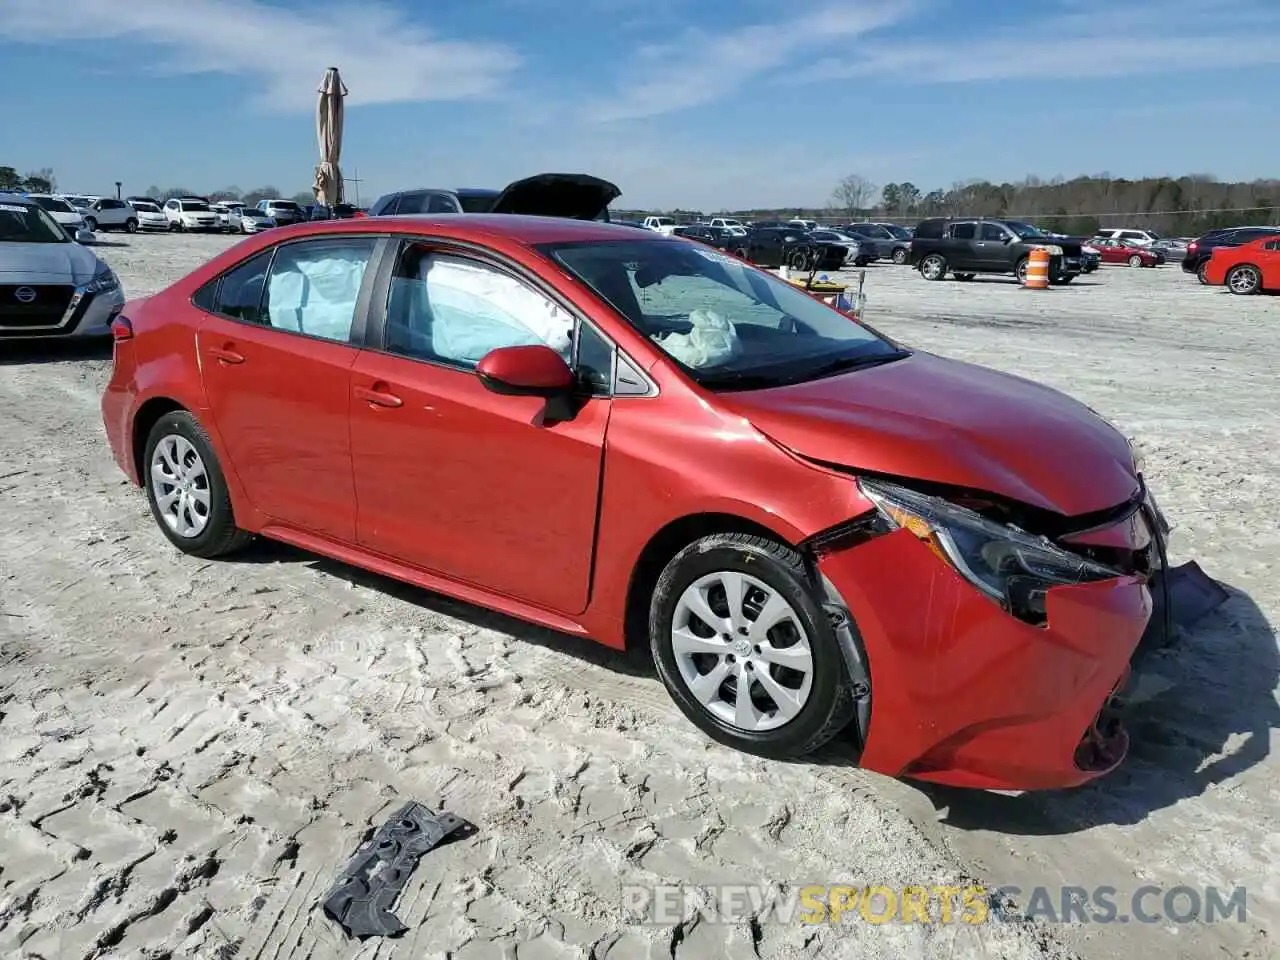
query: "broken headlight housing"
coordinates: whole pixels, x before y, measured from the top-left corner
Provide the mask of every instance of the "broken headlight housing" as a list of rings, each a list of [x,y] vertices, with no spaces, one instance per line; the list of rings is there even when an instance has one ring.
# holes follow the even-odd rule
[[[879,480],[859,479],[859,488],[892,526],[910,531],[977,589],[1022,621],[1038,625],[1046,623],[1045,598],[1049,588],[1123,576],[1121,571],[1096,563],[1056,546],[1046,538],[1034,536],[1015,527],[989,520],[975,512],[937,497]]]

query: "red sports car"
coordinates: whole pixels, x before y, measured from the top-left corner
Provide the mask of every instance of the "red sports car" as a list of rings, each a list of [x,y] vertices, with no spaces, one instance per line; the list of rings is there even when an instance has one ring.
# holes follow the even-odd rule
[[[1204,282],[1209,285],[1224,285],[1234,294],[1249,295],[1265,291],[1280,291],[1280,237],[1261,238],[1239,246],[1227,247],[1215,247],[1204,269]]]
[[[1098,249],[1102,263],[1127,264],[1132,267],[1154,267],[1164,262],[1164,257],[1144,247],[1125,240],[1106,238],[1096,238],[1089,241],[1089,245]]]
[[[604,207],[560,197],[582,220],[501,214],[350,219],[297,225],[247,239],[153,297],[131,302],[115,324],[114,372],[101,402],[108,439],[120,468],[146,491],[159,530],[182,551],[205,558],[230,553],[258,534],[613,647],[647,645],[674,702],[693,723],[722,743],[770,757],[802,756],[845,730],[868,769],[964,786],[1033,789],[1083,784],[1120,764],[1129,742],[1107,708],[1149,619],[1163,528],[1126,438],[1089,408],[1043,385],[904,347],[763,270],[703,245],[589,220]]]

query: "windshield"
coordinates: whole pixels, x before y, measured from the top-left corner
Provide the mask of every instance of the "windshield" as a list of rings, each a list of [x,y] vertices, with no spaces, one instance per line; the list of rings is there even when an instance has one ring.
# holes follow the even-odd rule
[[[1050,236],[1048,233],[1033,225],[1024,222],[1012,221],[1004,221],[1006,225],[1021,237],[1046,237]]]
[[[793,286],[732,256],[686,241],[628,240],[541,245],[538,249],[585,283],[704,387],[727,390],[767,388],[800,382],[907,355],[863,326]]]
[[[200,201],[181,201],[181,209],[185,211],[198,212],[209,212],[210,208],[208,204]]]
[[[156,204],[147,202],[135,201],[133,204],[134,209],[139,212],[158,213],[161,211]]]
[[[52,219],[47,212],[35,205],[15,204],[0,202],[0,242],[35,243],[61,243],[70,242],[70,238],[57,222]]]
[[[75,208],[65,201],[54,197],[33,197],[32,200],[41,207],[47,211],[61,213],[76,213]]]
[[[269,201],[269,206],[273,208],[277,208],[293,210],[301,210],[298,204],[292,201],[278,200]]]

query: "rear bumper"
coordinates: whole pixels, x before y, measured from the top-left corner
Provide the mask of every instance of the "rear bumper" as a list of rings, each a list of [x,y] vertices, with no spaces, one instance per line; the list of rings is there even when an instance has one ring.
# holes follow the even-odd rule
[[[1128,742],[1122,730],[1109,730],[1100,738],[1102,710],[1127,675],[1128,663],[1151,617],[1152,601],[1146,584],[1136,576],[1052,589],[1045,600],[1049,624],[1042,629],[1015,619],[974,589],[909,532],[898,531],[820,559],[819,567],[846,601],[863,641],[871,676],[871,715],[861,765],[892,776],[912,777],[963,787],[1024,790],[1074,787],[1106,774],[1123,760]]]

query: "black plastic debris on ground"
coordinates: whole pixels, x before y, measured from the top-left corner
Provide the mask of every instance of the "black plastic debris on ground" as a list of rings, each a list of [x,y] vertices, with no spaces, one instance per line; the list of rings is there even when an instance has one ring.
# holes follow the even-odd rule
[[[421,856],[449,840],[476,832],[472,825],[450,813],[434,813],[422,804],[411,801],[395,812],[356,853],[343,870],[339,880],[323,900],[322,908],[325,914],[342,926],[349,937],[362,939],[373,936],[395,937],[408,930],[391,909]]]

